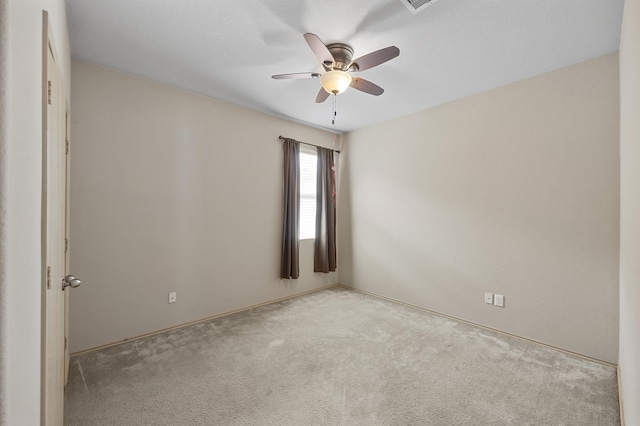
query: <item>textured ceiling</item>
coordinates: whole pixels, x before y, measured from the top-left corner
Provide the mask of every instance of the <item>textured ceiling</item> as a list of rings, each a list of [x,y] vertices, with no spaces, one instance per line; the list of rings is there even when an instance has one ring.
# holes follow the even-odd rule
[[[322,72],[322,68],[303,38],[305,32],[316,33],[325,43],[344,42],[354,47],[354,58],[393,44],[400,49],[400,57],[357,74],[383,87],[386,93],[376,97],[351,89],[337,97],[336,130],[348,131],[364,127],[599,56],[618,50],[624,0],[438,0],[415,16],[398,0],[252,0],[236,2],[217,0],[66,0],[72,55],[77,58],[261,111],[317,126],[331,129],[332,99],[322,104],[313,103],[320,86],[318,79],[298,80],[273,80],[270,75],[293,72]]]

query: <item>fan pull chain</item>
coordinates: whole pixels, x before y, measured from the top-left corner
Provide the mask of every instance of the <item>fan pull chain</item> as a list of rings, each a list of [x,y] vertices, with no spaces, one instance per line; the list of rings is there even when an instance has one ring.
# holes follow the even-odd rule
[[[332,98],[332,123],[334,131],[335,133],[335,122],[337,113],[336,110],[337,95],[334,94]]]
[[[333,135],[333,142],[335,148],[337,141],[336,128],[335,124],[337,113],[337,95],[334,94],[332,101],[332,115]]]

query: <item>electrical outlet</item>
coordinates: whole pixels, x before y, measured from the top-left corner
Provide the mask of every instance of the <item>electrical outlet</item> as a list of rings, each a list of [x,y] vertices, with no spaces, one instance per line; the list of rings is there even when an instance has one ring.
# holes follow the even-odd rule
[[[168,303],[175,303],[177,299],[176,298],[176,292],[170,292],[168,296]]]
[[[485,303],[488,304],[493,304],[493,294],[488,292],[486,292],[484,298]]]
[[[496,294],[494,297],[494,305],[500,307],[504,307],[504,296],[502,295]]]

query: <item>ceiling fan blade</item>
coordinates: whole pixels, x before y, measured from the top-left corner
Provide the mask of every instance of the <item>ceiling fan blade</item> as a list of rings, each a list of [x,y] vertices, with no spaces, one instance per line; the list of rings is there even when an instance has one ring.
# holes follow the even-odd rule
[[[378,96],[384,93],[384,89],[369,81],[358,77],[353,78],[350,86],[356,89],[369,94],[376,96]]]
[[[273,75],[272,78],[275,79],[297,79],[316,78],[320,78],[320,73],[306,72],[304,73],[293,73],[283,74]]]
[[[321,88],[317,95],[315,102],[318,103],[323,103],[328,98],[330,94],[323,88]]]
[[[354,71],[362,71],[374,67],[390,60],[398,56],[400,52],[396,46],[390,46],[385,48],[375,51],[363,56],[356,59],[352,61],[350,67]]]
[[[318,58],[325,68],[329,68],[334,65],[335,61],[332,55],[329,50],[324,43],[316,34],[310,33],[305,33],[304,37],[309,46],[317,58]]]

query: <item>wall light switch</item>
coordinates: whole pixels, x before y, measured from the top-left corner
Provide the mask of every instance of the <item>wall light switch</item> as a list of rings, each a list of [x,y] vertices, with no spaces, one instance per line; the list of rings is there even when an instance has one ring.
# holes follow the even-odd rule
[[[485,295],[484,300],[486,304],[493,304],[493,294],[491,293],[486,292]]]
[[[495,306],[504,307],[504,296],[502,295],[496,294],[494,297],[494,304]]]
[[[168,303],[175,303],[177,299],[176,298],[176,292],[170,292],[168,296]]]

